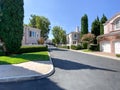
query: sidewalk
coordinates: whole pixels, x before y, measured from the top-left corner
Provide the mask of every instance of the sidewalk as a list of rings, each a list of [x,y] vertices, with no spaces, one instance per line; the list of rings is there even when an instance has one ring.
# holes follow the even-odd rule
[[[34,62],[32,61],[19,64],[7,65],[0,65],[0,82],[13,82],[25,80],[30,80],[43,78],[51,75],[54,71],[53,63],[52,62],[50,58],[50,61],[36,61]]]
[[[90,54],[91,55],[103,57],[112,59],[116,60],[120,60],[120,58],[116,57],[114,54],[102,52],[84,52],[81,50],[76,50],[68,49],[60,48],[60,49],[73,51],[76,52],[80,52],[86,54]]]
[[[72,51],[79,52],[92,55],[103,57],[112,59],[119,60],[120,60],[120,58],[116,57],[114,54],[102,52],[84,52],[81,50],[70,50]]]

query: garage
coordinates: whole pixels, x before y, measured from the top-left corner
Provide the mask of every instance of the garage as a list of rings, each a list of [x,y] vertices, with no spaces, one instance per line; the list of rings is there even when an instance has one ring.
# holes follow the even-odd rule
[[[111,53],[111,46],[109,41],[103,41],[102,43],[101,41],[100,48],[100,49],[102,52],[106,52]]]
[[[114,44],[115,48],[115,54],[120,54],[120,41],[116,41]]]

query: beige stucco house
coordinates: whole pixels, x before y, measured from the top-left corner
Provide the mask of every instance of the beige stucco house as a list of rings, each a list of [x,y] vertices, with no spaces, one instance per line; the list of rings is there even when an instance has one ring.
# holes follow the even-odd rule
[[[78,28],[77,26],[75,31],[68,34],[67,33],[66,39],[67,37],[67,45],[69,46],[74,45],[78,45],[78,44],[80,40],[80,35],[79,26]]]
[[[104,35],[102,35],[98,36],[98,41],[100,44],[100,51],[105,52],[116,54],[120,54],[120,13],[119,13],[114,16],[104,24]]]
[[[40,36],[41,30],[27,26],[24,26],[23,37],[22,41],[22,45],[31,45],[38,44],[38,39],[40,39]]]

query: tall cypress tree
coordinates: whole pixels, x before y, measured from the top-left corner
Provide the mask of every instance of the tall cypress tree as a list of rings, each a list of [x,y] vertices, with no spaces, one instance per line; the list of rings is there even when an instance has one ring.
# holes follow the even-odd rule
[[[88,17],[86,13],[81,19],[81,34],[80,34],[82,38],[83,35],[88,33]]]
[[[91,33],[95,35],[95,37],[99,36],[100,34],[100,24],[99,17],[98,17],[93,21],[92,26]]]
[[[94,45],[95,44],[97,44],[97,38],[96,40],[97,36],[101,35],[100,34],[100,24],[99,17],[98,17],[93,21],[92,26],[91,33],[95,35]]]
[[[4,44],[5,50],[5,51],[9,53],[13,53],[17,51],[20,47],[21,46],[21,42],[23,34],[23,25],[24,11],[23,4],[23,0],[0,0],[0,38]]]
[[[107,17],[103,14],[103,15],[100,22],[100,35],[104,34],[104,28],[103,24],[107,21]]]

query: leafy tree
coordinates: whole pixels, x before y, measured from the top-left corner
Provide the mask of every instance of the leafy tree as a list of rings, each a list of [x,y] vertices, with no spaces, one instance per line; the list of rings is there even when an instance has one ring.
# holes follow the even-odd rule
[[[103,14],[103,15],[100,22],[100,33],[101,35],[104,34],[104,28],[103,24],[107,21],[107,17]]]
[[[36,17],[38,16],[35,15],[31,15],[31,17],[29,25],[30,26],[34,28],[36,28]]]
[[[44,44],[44,38],[41,37],[38,41],[39,44]]]
[[[49,19],[43,16],[31,15],[29,26],[34,27],[32,28],[37,28],[41,30],[41,38],[42,36],[45,40],[49,37],[48,36],[50,29],[50,21],[48,20]]]
[[[3,43],[4,43],[3,48],[4,48],[4,52],[6,52],[6,54],[15,52],[20,48],[21,44],[21,42],[23,34],[23,23],[24,11],[23,4],[23,0],[0,0],[0,38]]]
[[[61,42],[62,44],[66,44],[66,31],[65,30],[61,30],[60,33],[61,38]]]
[[[55,39],[52,39],[52,43],[55,44],[56,44],[56,43]]]
[[[89,33],[88,32],[88,17],[86,13],[81,19],[81,37],[85,34]]]
[[[57,44],[66,44],[66,34],[65,30],[61,29],[63,28],[59,26],[54,26],[52,30],[52,33],[54,37],[54,42]]]
[[[83,42],[88,42],[90,44],[91,42],[92,44],[95,38],[95,35],[90,33],[86,34],[84,34],[81,40]]]

